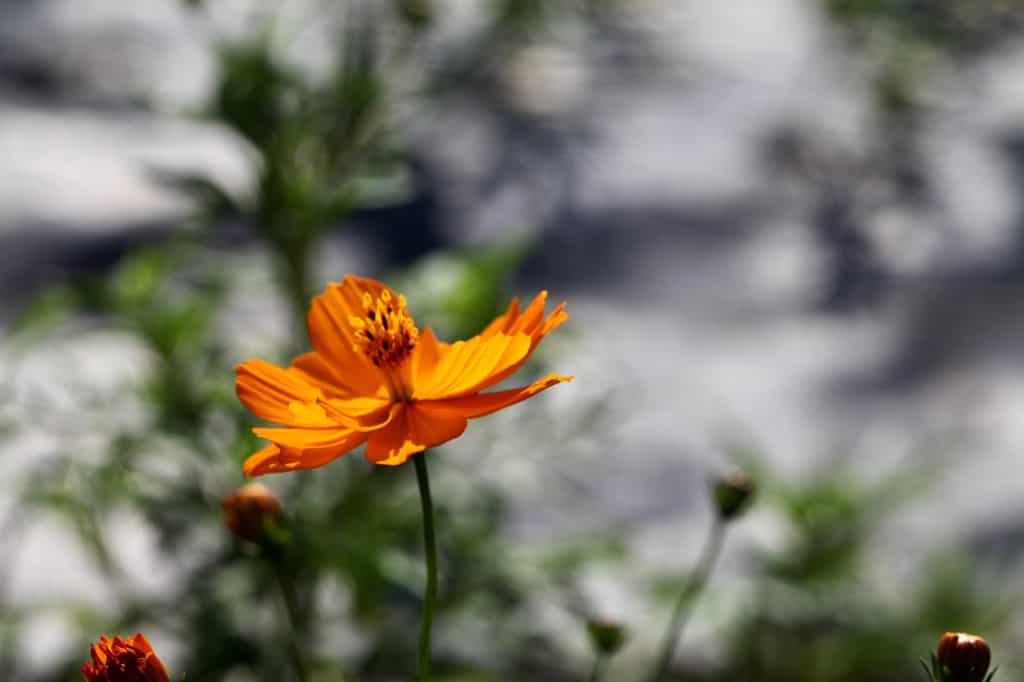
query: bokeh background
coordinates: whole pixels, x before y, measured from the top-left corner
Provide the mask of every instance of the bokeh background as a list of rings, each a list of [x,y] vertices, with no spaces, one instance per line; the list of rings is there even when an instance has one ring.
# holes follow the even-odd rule
[[[1024,401],[1024,4],[1016,0],[562,0],[290,0],[273,4],[244,0],[2,0],[0,15],[0,670],[8,681],[74,680],[96,636],[145,631],[177,680],[291,681],[287,624],[265,556],[223,531],[220,499],[242,483],[240,461],[258,445],[233,394],[233,364],[253,356],[282,362],[308,347],[302,322],[310,295],[347,273],[379,277],[409,296],[412,313],[450,339],[474,333],[512,297],[546,289],[573,314],[526,371],[574,373],[577,381],[482,421],[431,455],[442,558],[442,609],[436,620],[435,668],[442,680],[584,680],[593,661],[584,623],[593,617],[623,623],[630,635],[605,679],[638,680],[652,662],[673,601],[712,521],[707,478],[740,467],[758,481],[757,504],[730,528],[721,561],[693,614],[672,679],[855,682],[910,680],[942,629],[976,631],[991,640],[1002,680],[1021,679]],[[297,629],[315,680],[397,680],[410,678],[422,588],[419,511],[412,467],[372,468],[357,452],[316,471],[267,479],[288,513],[282,560],[302,606]]]

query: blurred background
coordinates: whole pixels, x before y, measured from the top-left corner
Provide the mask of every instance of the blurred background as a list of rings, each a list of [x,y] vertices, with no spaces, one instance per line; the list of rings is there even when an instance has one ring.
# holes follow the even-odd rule
[[[1020,0],[680,0],[371,0],[146,0],[0,0],[0,589],[0,669],[9,681],[74,681],[97,635],[145,632],[178,680],[296,680],[275,574],[294,586],[297,635],[311,680],[400,680],[411,676],[423,581],[418,500],[411,467],[374,468],[356,452],[319,470],[264,479],[284,503],[285,525],[274,558],[223,530],[220,499],[242,483],[241,461],[259,445],[234,394],[232,366],[253,356],[281,363],[309,348],[303,322],[310,295],[347,273],[378,277],[408,295],[416,319],[451,340],[475,333],[515,295],[568,300],[572,321],[547,339],[527,373],[575,373],[577,381],[472,425],[464,436],[430,454],[441,549],[441,610],[436,619],[435,664],[438,680],[585,680],[594,662],[584,623],[594,618],[623,624],[629,640],[607,669],[606,680],[642,680],[713,516],[707,479],[739,467],[758,482],[757,502],[729,530],[721,560],[695,610],[669,679],[854,682],[911,680],[942,629],[975,631],[991,641],[1002,680],[1020,679],[1024,621],[1020,614],[1024,414],[1024,9]]]

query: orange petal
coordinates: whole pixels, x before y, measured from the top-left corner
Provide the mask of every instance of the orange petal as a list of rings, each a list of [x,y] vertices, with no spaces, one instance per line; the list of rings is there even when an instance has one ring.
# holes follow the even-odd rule
[[[509,335],[498,333],[488,337],[477,336],[467,341],[457,342],[451,346],[427,380],[425,385],[415,385],[414,397],[418,399],[435,399],[475,393],[488,383],[489,377],[519,363],[529,354],[532,339],[524,334]]]
[[[513,297],[505,313],[499,316],[484,328],[479,335],[484,337],[488,337],[500,332],[508,333],[509,327],[514,324],[518,316],[519,301],[518,297]]]
[[[327,417],[323,409],[316,404],[320,396],[320,391],[302,380],[300,376],[261,360],[250,360],[236,366],[236,392],[239,399],[251,412],[262,419],[280,424],[313,428],[338,426],[335,421]]]
[[[377,397],[358,397],[354,398],[321,400],[319,404],[325,411],[328,416],[336,419],[347,426],[356,430],[370,430],[381,427],[386,421],[390,404],[389,399]]]
[[[366,356],[354,348],[356,341],[349,317],[363,315],[361,299],[365,290],[375,295],[385,287],[376,281],[346,276],[341,284],[330,283],[322,294],[313,298],[307,320],[307,327],[312,345],[329,367],[335,383],[349,393],[356,395],[376,395],[385,383],[385,376]]]
[[[513,322],[511,320],[506,333],[532,333],[536,326],[543,316],[545,306],[548,292],[542,289],[534,298],[522,313]]]
[[[423,329],[416,347],[413,351],[409,365],[409,380],[413,386],[420,385],[426,385],[441,359],[443,355],[447,353],[450,346],[437,340],[432,330],[428,327]]]
[[[505,313],[497,318],[476,337],[467,341],[461,346],[457,343],[453,345],[430,379],[417,382],[414,396],[423,399],[454,398],[478,393],[500,382],[518,370],[533,352],[543,337],[570,317],[564,312],[565,302],[561,303],[545,318],[543,312],[548,293],[541,290],[520,315],[518,300],[514,298]],[[530,343],[525,349],[514,345],[507,349],[507,354],[497,355],[499,338],[526,336]],[[490,354],[486,356],[476,354],[482,347],[474,345],[485,341]],[[488,366],[485,356],[495,362]]]
[[[275,443],[271,443],[249,457],[243,465],[244,476],[257,476],[269,473],[277,473],[302,469],[308,469],[320,467],[347,453],[362,443],[366,438],[367,433],[358,431],[337,431],[333,441],[321,442],[315,446],[308,446],[300,448],[283,446]]]
[[[457,437],[463,433],[467,424],[466,419],[457,415],[440,414],[418,403],[395,405],[398,412],[387,427],[371,434],[366,449],[365,456],[368,461],[383,465],[397,465],[403,463],[411,456],[429,447],[435,446]]]
[[[243,465],[243,472],[244,476],[249,477],[261,475],[278,471],[283,471],[287,469],[277,467],[278,460],[280,456],[281,451],[279,447],[273,444],[269,444],[247,457]]]
[[[304,468],[316,468],[346,453],[366,440],[368,430],[384,428],[397,413],[393,407],[377,424],[362,429],[312,429],[290,428],[254,428],[253,432],[260,437],[271,441],[272,445],[266,447],[249,457],[243,466],[243,473],[248,476]]]
[[[519,361],[501,369],[490,376],[477,387],[477,391],[483,390],[500,382],[510,376],[521,367],[533,352],[545,336],[561,324],[569,319],[569,315],[564,311],[565,303],[560,303],[544,320],[539,317],[543,305],[542,301],[537,318],[529,309],[512,327],[513,331],[520,333],[529,333],[531,337],[531,342],[529,350]],[[533,310],[538,300],[543,301],[542,296],[547,292],[541,292],[530,306]]]
[[[95,664],[100,667],[104,666],[107,660],[107,651],[109,651],[111,642],[107,637],[101,635],[97,643],[91,645],[90,650],[90,655]]]
[[[503,330],[506,334],[524,333],[529,334],[537,340],[563,322],[568,319],[568,315],[564,313],[565,301],[559,304],[545,320],[544,315],[544,309],[548,292],[540,291],[520,315],[513,316],[505,322]],[[510,312],[514,309],[510,306]]]
[[[424,401],[416,404],[417,408],[424,410],[439,418],[450,418],[461,417],[467,419],[486,415],[527,399],[546,389],[559,383],[571,381],[574,377],[551,374],[527,386],[484,394],[478,394],[454,398]]]
[[[288,370],[310,385],[319,389],[327,398],[350,398],[356,396],[363,395],[346,380],[345,376],[337,373],[324,358],[315,352],[310,352],[295,358]],[[386,390],[383,385],[378,388],[377,395],[386,396]]]
[[[389,423],[394,415],[393,407],[390,412],[379,410],[373,414],[380,416],[374,421],[353,427],[315,428],[273,428],[257,427],[252,429],[253,433],[260,437],[286,448],[306,449],[326,446],[345,437],[348,432],[367,432],[381,429]]]

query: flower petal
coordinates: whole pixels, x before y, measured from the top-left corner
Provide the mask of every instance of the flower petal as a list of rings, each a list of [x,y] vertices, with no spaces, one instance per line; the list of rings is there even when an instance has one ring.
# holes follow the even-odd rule
[[[356,427],[341,427],[312,429],[306,428],[275,428],[257,427],[252,429],[253,433],[260,437],[286,448],[304,449],[328,446],[332,443],[344,439],[346,434],[350,432],[368,432],[378,430],[388,425],[395,413],[393,408],[381,418],[372,423],[363,424]]]
[[[546,290],[541,290],[534,298],[522,313],[515,319],[509,321],[507,333],[531,333],[543,316],[545,306],[548,293]]]
[[[520,315],[518,298],[513,298],[504,314],[492,321],[479,335],[483,336],[489,336],[499,333],[511,334],[520,333],[532,334],[535,330],[542,317],[548,293],[545,289],[537,294],[524,311]]]
[[[373,397],[360,397],[344,399],[335,399],[321,400],[319,404],[325,411],[328,416],[336,419],[347,426],[356,430],[371,430],[380,427],[385,423],[391,403],[387,398]]]
[[[426,384],[429,380],[444,354],[448,352],[450,345],[437,340],[432,330],[428,327],[423,329],[416,347],[413,351],[409,365],[409,379],[413,386]]]
[[[423,400],[431,400],[468,396],[495,385],[515,372],[526,360],[544,337],[569,317],[564,310],[564,303],[560,304],[545,318],[544,309],[547,293],[542,290],[522,313],[518,314],[518,302],[513,300],[506,312],[475,337],[464,342],[457,342],[446,349],[430,376],[415,375],[413,397]]]
[[[363,291],[375,296],[386,287],[372,280],[346,276],[341,284],[330,282],[323,293],[313,298],[307,320],[307,327],[311,342],[318,355],[324,360],[337,386],[354,395],[376,395],[385,384],[385,376],[365,355],[355,349],[356,338],[349,317],[363,315],[362,302]]]
[[[436,413],[428,407],[424,407],[419,403],[394,405],[397,413],[386,428],[374,432],[370,435],[365,454],[366,460],[383,465],[398,465],[404,462],[411,456],[429,447],[435,446],[457,437],[463,433],[467,424],[466,418],[457,415]]]
[[[262,419],[279,424],[312,428],[328,428],[337,426],[337,422],[329,418],[317,404],[320,397],[320,390],[306,383],[299,375],[261,360],[250,360],[236,366],[236,392],[239,399],[251,412]]]
[[[479,335],[484,337],[488,337],[500,332],[508,333],[510,326],[515,323],[518,316],[519,302],[518,297],[513,297],[509,304],[505,313],[496,318],[481,331]]]
[[[574,377],[551,374],[527,386],[484,394],[478,394],[454,398],[424,401],[415,405],[420,409],[426,411],[438,418],[454,418],[458,416],[466,419],[484,416],[529,398],[546,389],[559,383],[571,381]]]
[[[279,447],[273,444],[268,444],[256,452],[250,455],[243,464],[243,475],[247,477],[257,476],[278,471],[288,470],[278,466],[278,461],[281,451]]]
[[[541,291],[524,313],[509,326],[509,333],[522,333],[529,334],[531,338],[530,348],[527,352],[519,361],[497,371],[486,379],[486,381],[477,386],[476,391],[483,390],[500,382],[517,371],[533,352],[545,336],[561,324],[569,319],[569,315],[564,311],[565,302],[560,303],[547,317],[543,319],[543,309],[547,291]]]
[[[346,432],[347,436],[327,446],[302,449],[284,447],[271,443],[247,458],[243,466],[243,474],[248,477],[320,467],[347,453],[366,440],[366,432]]]
[[[346,377],[336,372],[330,365],[324,357],[315,352],[309,352],[294,359],[288,371],[296,375],[310,385],[319,389],[327,398],[350,398],[356,396],[363,395],[350,384]],[[386,390],[382,384],[375,395],[386,396]]]
[[[378,418],[377,422],[357,428],[314,429],[292,428],[254,428],[253,432],[258,436],[271,441],[272,445],[266,447],[249,457],[242,468],[245,475],[256,475],[299,468],[313,468],[318,467],[346,453],[366,440],[369,431],[386,427],[396,415],[397,407],[392,407],[383,418]]]
[[[432,399],[462,395],[477,392],[490,376],[520,362],[529,353],[531,338],[523,334],[511,336],[501,333],[488,337],[477,336],[467,341],[454,343],[447,352],[423,387],[416,386],[414,396],[418,399]]]

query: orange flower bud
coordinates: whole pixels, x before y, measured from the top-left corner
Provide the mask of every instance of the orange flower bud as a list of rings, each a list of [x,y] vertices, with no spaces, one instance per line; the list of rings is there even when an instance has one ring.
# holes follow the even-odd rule
[[[81,670],[85,682],[170,682],[169,672],[153,651],[148,641],[142,633],[138,633],[125,641],[116,636],[112,641],[103,635],[90,647],[91,662],[86,663]]]
[[[235,537],[257,543],[265,539],[267,524],[277,519],[281,513],[282,505],[266,485],[253,482],[242,486],[236,491],[226,496],[222,502],[224,523]]]
[[[986,641],[981,637],[964,633],[944,632],[939,640],[937,657],[939,665],[948,672],[950,682],[983,682],[990,663],[990,649]]]

